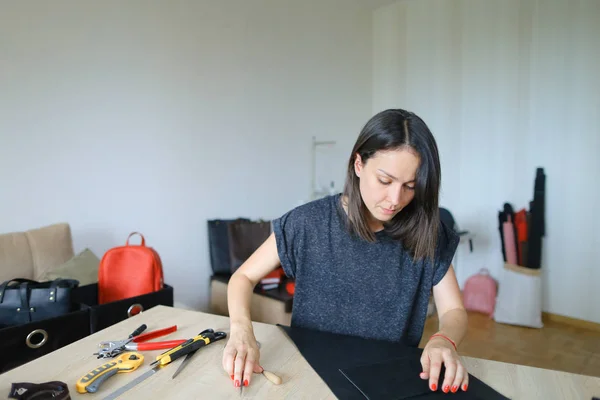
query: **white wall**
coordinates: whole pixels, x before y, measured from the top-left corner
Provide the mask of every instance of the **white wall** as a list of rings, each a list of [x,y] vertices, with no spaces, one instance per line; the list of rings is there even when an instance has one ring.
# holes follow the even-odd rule
[[[88,247],[101,257],[108,248],[123,244],[131,231],[143,231],[148,244],[158,249],[164,264],[167,283],[175,286],[175,301],[203,309],[207,304],[210,271],[205,221],[214,218],[275,218],[309,197],[311,136],[340,143],[334,155],[340,161],[332,176],[342,177],[345,159],[362,125],[371,115],[372,12],[363,1],[173,1],[119,1],[85,2],[64,0],[51,2],[35,1],[1,2],[0,11],[0,232],[23,230],[65,220],[71,224],[76,252]]]
[[[599,188],[594,181],[600,171],[600,45],[600,2],[593,0],[571,1],[497,0],[493,1],[416,0],[397,2],[374,13],[374,54],[373,111],[391,107],[407,107],[422,116],[436,135],[441,152],[443,173],[442,204],[452,211],[463,229],[471,229],[476,235],[474,254],[469,254],[466,245],[460,249],[457,262],[460,283],[484,266],[496,276],[503,265],[496,217],[504,202],[510,202],[517,210],[528,206],[532,197],[536,166],[544,167],[546,174],[546,207],[547,235],[543,242],[544,310],[600,323],[600,237]]]

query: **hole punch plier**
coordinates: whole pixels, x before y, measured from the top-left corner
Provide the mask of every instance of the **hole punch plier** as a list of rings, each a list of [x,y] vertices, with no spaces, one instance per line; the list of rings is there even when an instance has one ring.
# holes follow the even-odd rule
[[[147,327],[144,323],[124,340],[114,341],[104,341],[99,344],[100,350],[94,354],[98,356],[97,358],[113,358],[126,351],[148,351],[166,349],[170,349],[180,345],[186,341],[185,339],[144,343],[149,340],[169,334],[177,330],[177,325],[162,329],[141,334]]]

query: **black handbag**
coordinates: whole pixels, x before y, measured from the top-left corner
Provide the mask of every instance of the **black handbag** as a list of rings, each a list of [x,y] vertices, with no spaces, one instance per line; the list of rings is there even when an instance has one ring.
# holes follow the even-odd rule
[[[253,221],[247,218],[238,218],[236,219],[217,219],[208,221],[208,230],[210,261],[213,273],[217,275],[230,275],[236,271],[249,257],[268,237],[271,231],[271,221]]]
[[[269,236],[271,232],[271,221],[239,221],[229,224],[228,228],[228,232],[230,259],[230,265],[231,273],[233,273],[258,249]]]
[[[71,291],[79,285],[79,281],[72,279],[57,279],[52,281],[42,282],[26,279],[14,279],[3,282],[0,286],[0,328],[30,323],[66,314],[72,310]]]
[[[208,220],[207,225],[208,230],[209,248],[211,268],[214,274],[218,274],[231,275],[231,264],[228,233],[228,225],[236,221],[244,221],[249,222],[250,220],[246,218],[239,218],[237,219],[220,219]]]

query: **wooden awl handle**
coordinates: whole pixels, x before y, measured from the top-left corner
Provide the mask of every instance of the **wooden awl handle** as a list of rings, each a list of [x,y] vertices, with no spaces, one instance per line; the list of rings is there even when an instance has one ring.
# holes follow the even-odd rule
[[[282,383],[282,379],[278,376],[271,372],[264,370],[263,370],[262,374],[270,381],[276,385],[278,385]]]

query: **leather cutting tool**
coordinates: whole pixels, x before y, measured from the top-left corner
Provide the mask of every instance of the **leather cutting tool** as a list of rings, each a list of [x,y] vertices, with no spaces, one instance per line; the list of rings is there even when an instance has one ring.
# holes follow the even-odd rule
[[[185,339],[157,342],[142,343],[158,337],[164,336],[177,330],[177,325],[172,326],[164,329],[148,332],[144,334],[140,334],[147,328],[145,324],[136,329],[126,340],[112,341],[105,341],[100,343],[100,350],[94,354],[98,355],[98,358],[112,358],[126,351],[145,351],[169,349],[180,345],[186,341]]]
[[[150,369],[132,381],[107,396],[102,400],[111,400],[116,398],[143,381],[164,367],[183,356],[187,356],[183,363],[189,362],[189,358],[200,348],[206,346],[215,341],[225,338],[226,332],[214,332],[211,328],[203,331],[193,338],[187,340],[183,343],[157,356],[155,361],[150,364]]]
[[[137,369],[144,362],[144,357],[142,354],[134,352],[122,353],[116,360],[106,363],[95,369],[90,371],[76,382],[76,390],[80,393],[93,393],[97,392],[100,386],[108,379],[118,373],[128,373]]]
[[[226,333],[222,332],[216,332],[212,329],[203,330],[199,335],[205,336],[205,345],[222,339],[226,337]],[[172,377],[173,379],[182,371],[193,356],[196,353],[197,349],[189,352],[186,357],[182,362]],[[208,343],[206,340],[208,338]]]

